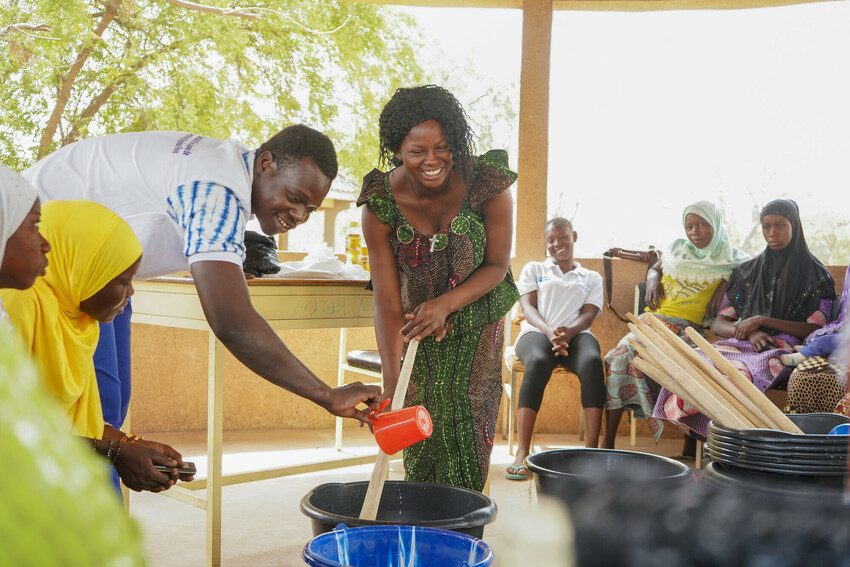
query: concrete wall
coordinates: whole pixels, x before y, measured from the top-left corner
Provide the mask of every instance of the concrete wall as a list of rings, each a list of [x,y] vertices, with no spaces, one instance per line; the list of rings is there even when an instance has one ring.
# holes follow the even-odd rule
[[[172,329],[133,324],[133,430],[146,432],[165,431],[204,430],[206,424],[207,367],[207,337],[205,332]],[[224,395],[225,429],[232,430],[277,428],[320,428],[333,426],[333,418],[323,410],[266,382],[246,369],[226,353]],[[335,384],[339,341],[339,330],[280,331],[281,340],[319,376],[330,384]],[[538,422],[539,432],[577,432],[580,407],[578,381],[554,380],[548,387]],[[622,313],[632,310],[635,284],[643,278],[645,265],[634,262],[614,260],[614,306]],[[607,308],[591,328],[599,340],[604,353],[615,345],[626,331],[626,326]],[[349,348],[375,348],[373,329],[356,329],[349,332]],[[602,259],[579,260],[585,267],[603,273]],[[839,290],[843,284],[845,267],[831,268]]]

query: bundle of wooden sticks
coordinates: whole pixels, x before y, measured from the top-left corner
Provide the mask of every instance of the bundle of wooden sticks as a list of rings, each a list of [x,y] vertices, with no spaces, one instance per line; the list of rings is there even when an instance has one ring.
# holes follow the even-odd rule
[[[629,312],[629,328],[640,341],[630,340],[638,355],[632,360],[636,368],[719,424],[736,429],[769,428],[802,435],[801,430],[728,360],[703,337],[692,328],[687,328],[685,332],[716,366],[712,365],[652,314],[642,320]]]

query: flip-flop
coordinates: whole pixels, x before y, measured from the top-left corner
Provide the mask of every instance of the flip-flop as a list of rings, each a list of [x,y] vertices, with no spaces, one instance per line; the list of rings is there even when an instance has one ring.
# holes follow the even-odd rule
[[[523,480],[527,480],[531,475],[530,471],[523,465],[518,466],[510,465],[506,470],[505,475],[504,475],[506,479],[519,481]],[[515,471],[517,472],[510,472]]]

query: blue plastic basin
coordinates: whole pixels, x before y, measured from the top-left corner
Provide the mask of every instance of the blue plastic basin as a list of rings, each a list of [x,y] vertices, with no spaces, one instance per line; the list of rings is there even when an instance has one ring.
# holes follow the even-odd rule
[[[341,524],[333,531],[317,536],[305,545],[302,556],[307,564],[316,567],[405,567],[411,565],[417,567],[484,567],[492,564],[493,554],[489,546],[479,539],[449,530],[411,526],[369,526],[349,528]]]

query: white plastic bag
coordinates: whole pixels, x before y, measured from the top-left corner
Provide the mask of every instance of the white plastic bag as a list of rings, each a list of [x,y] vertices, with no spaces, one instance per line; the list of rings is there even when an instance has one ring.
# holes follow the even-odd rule
[[[309,251],[303,260],[285,262],[281,263],[281,271],[272,277],[296,279],[346,279],[365,280],[370,278],[368,272],[360,266],[345,264],[337,258],[332,248],[323,243]]]

